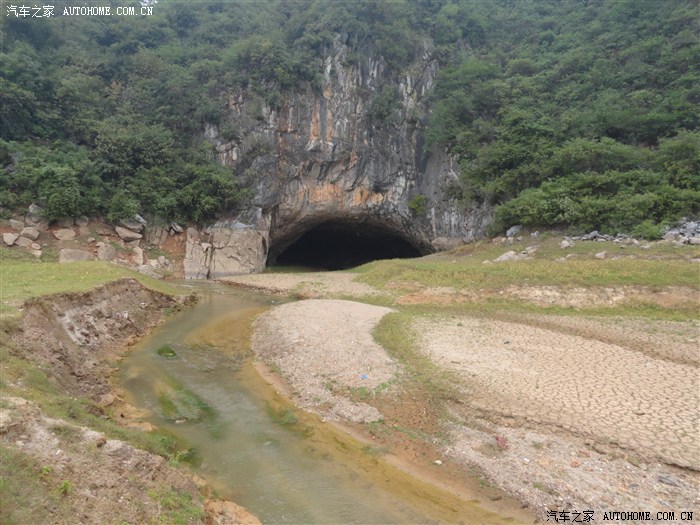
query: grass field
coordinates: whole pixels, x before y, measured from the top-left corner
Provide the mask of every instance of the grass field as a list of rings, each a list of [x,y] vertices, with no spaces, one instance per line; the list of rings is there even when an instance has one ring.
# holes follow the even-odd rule
[[[700,265],[689,260],[700,257],[700,247],[679,247],[670,245],[656,244],[647,249],[637,246],[626,246],[622,249],[614,243],[580,242],[570,249],[564,250],[557,246],[561,238],[554,237],[536,242],[516,242],[511,245],[485,242],[471,244],[449,253],[423,258],[372,262],[357,268],[358,280],[384,290],[399,287],[409,290],[411,286],[424,287],[449,287],[459,290],[495,290],[514,285],[563,286],[643,286],[656,287],[681,286],[700,289]],[[537,245],[538,249],[532,260],[485,264],[511,249],[517,253],[532,245]],[[607,251],[607,259],[595,259],[595,253]],[[557,260],[571,254],[575,255],[564,262]]]
[[[0,313],[3,317],[18,315],[21,304],[26,300],[33,297],[65,292],[80,292],[89,290],[99,285],[122,278],[129,277],[136,279],[150,289],[175,295],[184,295],[191,292],[163,281],[157,280],[126,268],[105,262],[91,261],[62,264],[54,262],[40,262],[27,252],[0,247]]]

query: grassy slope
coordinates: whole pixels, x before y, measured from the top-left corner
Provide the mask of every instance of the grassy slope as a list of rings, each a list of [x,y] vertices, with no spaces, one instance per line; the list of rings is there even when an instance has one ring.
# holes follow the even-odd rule
[[[564,250],[558,247],[560,238],[552,237],[536,243],[530,239],[508,245],[483,242],[463,247],[450,253],[426,258],[372,262],[357,269],[359,280],[381,289],[404,285],[408,286],[451,287],[460,290],[494,290],[512,285],[573,286],[684,286],[700,290],[700,274],[697,264],[688,263],[689,259],[700,257],[700,247],[680,247],[658,244],[646,249],[636,246],[627,246],[623,249],[613,243],[580,242],[570,249]],[[539,247],[532,260],[491,264],[482,264],[486,260],[492,260],[510,250],[518,252],[535,245]],[[608,258],[601,260],[595,258],[593,254],[607,250]],[[570,254],[577,255],[564,263],[556,260]]]
[[[161,433],[147,433],[118,426],[112,418],[105,418],[90,399],[72,397],[63,392],[46,372],[37,367],[31,362],[16,355],[10,335],[16,328],[21,304],[28,298],[64,292],[81,292],[120,278],[129,277],[135,278],[148,288],[165,293],[180,295],[192,292],[122,267],[102,262],[85,262],[66,264],[51,262],[40,262],[23,250],[11,250],[3,246],[0,250],[0,313],[3,319],[0,325],[0,397],[17,396],[36,402],[46,415],[102,432],[111,438],[124,440],[139,448],[164,456],[176,464],[182,455],[179,445],[173,438]],[[61,480],[50,482],[46,472],[51,466],[37,464],[29,454],[3,445],[0,449],[1,472],[0,481],[0,498],[4,503],[0,512],[0,523],[31,523],[48,522],[53,519],[51,509],[64,509],[66,518],[71,515],[67,496],[60,493],[58,484]],[[180,505],[164,511],[161,523],[186,523],[179,517]],[[154,498],[160,501],[172,497],[168,495],[153,494]]]
[[[80,292],[89,290],[99,285],[125,277],[135,278],[148,288],[165,293],[176,295],[183,295],[190,292],[162,281],[151,278],[129,269],[105,262],[92,261],[61,264],[54,262],[40,262],[27,252],[1,246],[0,251],[0,313],[4,316],[13,316],[18,314],[20,305],[28,298],[64,292]]]

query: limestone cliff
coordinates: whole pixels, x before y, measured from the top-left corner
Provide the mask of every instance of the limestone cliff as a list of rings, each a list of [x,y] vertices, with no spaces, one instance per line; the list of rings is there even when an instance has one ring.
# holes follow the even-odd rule
[[[485,207],[464,211],[448,196],[446,190],[457,177],[458,169],[455,159],[436,149],[426,150],[424,129],[430,94],[439,66],[428,50],[400,75],[389,71],[381,57],[368,52],[359,63],[351,61],[351,48],[339,37],[325,60],[322,90],[300,85],[296,91],[284,93],[279,107],[273,108],[263,102],[261,97],[245,90],[232,91],[228,100],[228,116],[220,125],[206,124],[205,136],[215,147],[220,162],[231,167],[240,179],[254,193],[250,209],[241,216],[224,220],[202,233],[191,232],[185,268],[187,277],[214,277],[232,273],[258,271],[308,230],[326,221],[383,229],[408,241],[423,254],[481,236],[491,219],[491,210]],[[385,105],[377,109],[379,100]]]

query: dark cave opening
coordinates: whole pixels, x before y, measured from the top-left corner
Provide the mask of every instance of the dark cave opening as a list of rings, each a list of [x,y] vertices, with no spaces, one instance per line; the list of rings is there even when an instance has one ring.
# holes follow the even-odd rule
[[[385,228],[363,224],[350,224],[326,222],[309,230],[282,251],[270,265],[275,266],[299,266],[322,270],[338,270],[351,268],[374,260],[417,257],[421,256],[420,251],[407,241]]]

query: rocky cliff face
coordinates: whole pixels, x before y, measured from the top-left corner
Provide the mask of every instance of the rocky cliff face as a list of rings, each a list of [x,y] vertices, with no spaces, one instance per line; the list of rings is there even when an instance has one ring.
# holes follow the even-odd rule
[[[491,217],[491,210],[484,207],[464,212],[446,195],[446,189],[457,176],[458,168],[454,160],[442,151],[425,151],[424,124],[429,95],[439,67],[428,52],[401,76],[388,73],[381,57],[368,55],[359,64],[350,62],[350,49],[340,36],[325,61],[323,88],[320,93],[309,86],[284,95],[280,107],[272,108],[251,92],[239,91],[230,94],[228,120],[219,126],[207,124],[204,135],[215,146],[220,162],[230,167],[254,193],[253,205],[243,216],[219,223],[205,233],[191,233],[185,274],[189,277],[218,276],[233,269],[239,272],[260,270],[308,230],[324,222],[352,225],[360,234],[364,226],[382,229],[407,241],[421,252],[426,253],[481,236]],[[218,236],[218,248],[213,237]]]

